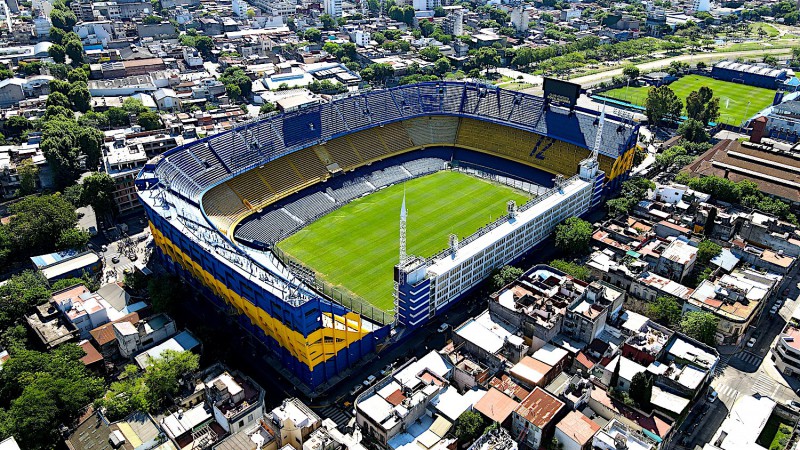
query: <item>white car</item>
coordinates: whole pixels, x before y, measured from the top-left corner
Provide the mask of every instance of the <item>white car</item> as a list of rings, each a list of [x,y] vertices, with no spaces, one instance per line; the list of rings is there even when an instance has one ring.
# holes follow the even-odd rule
[[[356,384],[352,389],[351,388],[350,395],[355,395],[359,393],[363,388],[364,387],[360,384]]]
[[[770,311],[770,314],[776,314],[779,309],[779,304],[778,306],[777,304],[773,306]]]
[[[755,337],[751,337],[747,344],[746,344],[748,348],[752,348],[755,344],[757,340]]]
[[[446,323],[442,323],[438,329],[436,330],[440,333],[444,332],[449,329],[450,325]]]
[[[369,375],[363,383],[366,387],[370,386],[371,384],[375,382],[376,378],[374,375]]]

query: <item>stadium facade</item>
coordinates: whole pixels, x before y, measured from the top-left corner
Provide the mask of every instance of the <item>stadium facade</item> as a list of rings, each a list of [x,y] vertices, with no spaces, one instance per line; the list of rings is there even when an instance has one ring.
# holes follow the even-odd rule
[[[432,82],[337,97],[329,102],[296,111],[262,117],[231,130],[171,150],[148,162],[135,181],[147,215],[158,253],[166,267],[202,292],[213,304],[230,313],[245,330],[261,341],[283,368],[312,390],[321,388],[364,357],[387,343],[393,326],[409,330],[422,325],[453,304],[496,267],[518,258],[543,240],[556,224],[569,216],[582,215],[598,204],[604,192],[613,191],[630,173],[639,127],[614,116],[601,120],[597,112],[551,104],[538,97],[476,83]],[[237,241],[236,226],[287,199],[296,199],[338,179],[371,170],[393,160],[424,158],[437,148],[459,149],[485,165],[507,164],[502,174],[548,173],[557,177],[552,190],[520,206],[508,204],[508,214],[432,259],[411,257],[396,268],[396,320],[389,324],[372,321],[321,294],[277,258],[266,243]],[[596,159],[590,158],[592,147],[598,151]]]

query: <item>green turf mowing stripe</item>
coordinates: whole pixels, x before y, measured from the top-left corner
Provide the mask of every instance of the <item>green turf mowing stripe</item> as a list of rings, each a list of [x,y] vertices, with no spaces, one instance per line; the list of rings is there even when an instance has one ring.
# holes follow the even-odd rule
[[[457,172],[443,171],[389,187],[354,201],[312,223],[278,244],[280,249],[317,272],[329,283],[343,287],[385,311],[393,311],[393,267],[398,262],[399,216],[404,189],[408,208],[407,231],[408,254],[429,257],[448,246],[448,234],[455,233],[462,239],[505,213],[507,200],[515,200],[519,206],[531,197],[514,189]]]
[[[718,80],[707,77],[695,75],[686,75],[668,85],[675,93],[678,98],[685,104],[686,97],[693,91],[699,90],[700,87],[707,86],[712,89],[714,96],[720,98],[720,122],[738,126],[741,122],[763,109],[771,105],[775,94],[774,90]],[[650,87],[622,87],[597,94],[606,97],[628,102],[643,107]]]

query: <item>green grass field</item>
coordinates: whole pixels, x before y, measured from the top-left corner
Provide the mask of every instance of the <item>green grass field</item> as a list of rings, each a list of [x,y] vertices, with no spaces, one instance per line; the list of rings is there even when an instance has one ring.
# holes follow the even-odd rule
[[[704,86],[710,87],[714,91],[714,96],[720,98],[720,122],[738,126],[744,120],[767,106],[771,105],[775,94],[773,90],[717,80],[707,77],[692,75],[686,75],[668,85],[684,103],[687,96],[692,92]],[[598,95],[624,101],[643,107],[650,87],[644,87],[624,87],[603,92]]]
[[[278,244],[279,248],[315,271],[327,281],[359,296],[384,311],[393,311],[393,267],[398,261],[399,218],[404,189],[408,214],[407,223],[407,250],[410,255],[429,257],[448,246],[448,234],[455,233],[462,239],[505,213],[507,200],[515,200],[519,206],[531,197],[506,186],[496,184],[457,172],[444,171],[395,185],[354,201],[318,220]]]

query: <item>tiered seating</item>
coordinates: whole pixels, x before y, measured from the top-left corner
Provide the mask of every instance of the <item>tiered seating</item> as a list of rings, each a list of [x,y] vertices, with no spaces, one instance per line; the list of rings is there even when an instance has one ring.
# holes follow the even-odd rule
[[[510,122],[531,126],[537,122],[541,116],[543,106],[542,102],[534,100],[533,97],[526,96],[522,96],[509,119]]]
[[[349,136],[350,141],[364,162],[371,161],[385,157],[387,155],[387,151],[382,142],[376,128],[365,130]]]
[[[366,193],[372,191],[372,188],[362,180],[358,180],[346,183],[341,187],[337,189],[327,188],[326,193],[335,199],[336,199],[337,203],[346,203],[361,196]]]
[[[225,133],[216,138],[213,138],[208,141],[210,145],[219,157],[221,159],[227,162],[234,160],[236,154],[248,150],[249,147],[239,132],[235,131],[230,131],[232,132]],[[207,149],[209,154],[213,152]]]
[[[432,143],[441,144],[452,144],[455,140],[458,128],[458,119],[454,117],[440,116],[434,116],[430,118],[429,123],[432,139]]]
[[[260,146],[259,151],[262,155],[278,154],[284,151],[283,139],[276,127],[275,127],[269,122],[264,122],[254,129],[255,136]]]
[[[392,90],[392,93],[404,116],[412,116],[420,114],[421,112],[419,93],[417,89],[410,86],[409,88]]]
[[[410,139],[406,130],[402,123],[395,122],[376,129],[381,135],[390,155],[413,147],[414,145]]]
[[[443,169],[445,161],[437,158],[424,158],[411,161],[402,164],[414,177],[436,172]]]
[[[373,172],[368,178],[371,184],[377,187],[387,186],[409,178],[407,174],[404,172],[400,166],[392,166],[382,170]]]
[[[237,238],[249,241],[258,241],[264,243],[275,243],[281,240],[283,236],[287,235],[299,229],[302,225],[292,218],[282,209],[278,209],[269,212],[253,220],[247,221],[237,228],[235,235]]]
[[[465,114],[475,114],[477,110],[479,99],[480,101],[479,92],[482,91],[475,87],[466,87],[465,90],[466,95],[462,107],[462,112]]]
[[[430,118],[426,117],[421,117],[405,121],[404,124],[410,138],[415,146],[422,146],[430,144],[432,142],[432,138],[429,125],[428,124]]]
[[[450,113],[461,113],[461,104],[464,91],[464,87],[459,85],[449,85],[449,84],[444,87],[445,92],[443,104],[443,111]]]
[[[500,115],[498,103],[499,96],[498,98],[497,90],[487,90],[484,96],[480,100],[478,107],[477,114],[481,116],[486,116],[494,118],[500,118]]]
[[[342,133],[348,130],[344,122],[337,109],[330,103],[322,104],[320,111],[321,113],[321,119],[323,124],[322,137],[324,139],[328,139],[337,134]]]
[[[569,175],[576,173],[579,162],[589,155],[587,150],[564,142],[540,137],[536,134],[491,123],[468,119],[463,119],[458,134],[457,143],[466,147],[486,151],[500,155],[532,165],[554,173]],[[485,136],[493,136],[492,140],[487,140]]]
[[[370,125],[372,121],[366,105],[362,97],[353,97],[351,98],[347,98],[336,101],[335,104],[341,113],[349,129],[354,130],[362,128]]]
[[[306,222],[310,221],[327,213],[335,208],[335,204],[324,194],[320,192],[316,192],[312,194],[301,198],[285,205],[284,207],[288,212]]]
[[[274,195],[274,193],[264,182],[259,175],[259,169],[254,169],[243,173],[229,180],[226,184],[243,198],[247,200],[253,207],[257,207],[271,200]]]
[[[398,119],[402,117],[402,115],[392,98],[391,93],[387,90],[378,90],[369,93],[366,97],[368,109],[372,117],[373,122],[384,122]]]
[[[441,112],[442,95],[444,92],[443,88],[441,91],[434,85],[423,85],[419,87],[421,107],[423,112],[430,113],[436,113]]]
[[[305,180],[297,173],[290,163],[289,158],[283,157],[272,161],[257,169],[269,185],[277,194],[288,193],[295,190],[304,184]]]
[[[307,148],[294,152],[287,156],[306,180],[317,179],[325,176],[327,173],[326,167],[315,153],[313,148]]]
[[[324,146],[325,149],[339,166],[344,170],[349,170],[361,164],[360,158],[355,153],[352,147],[346,137],[341,137],[327,142]]]
[[[233,190],[223,183],[210,190],[204,197],[203,202],[205,210],[209,216],[221,230],[227,231],[237,217],[248,210]]]

